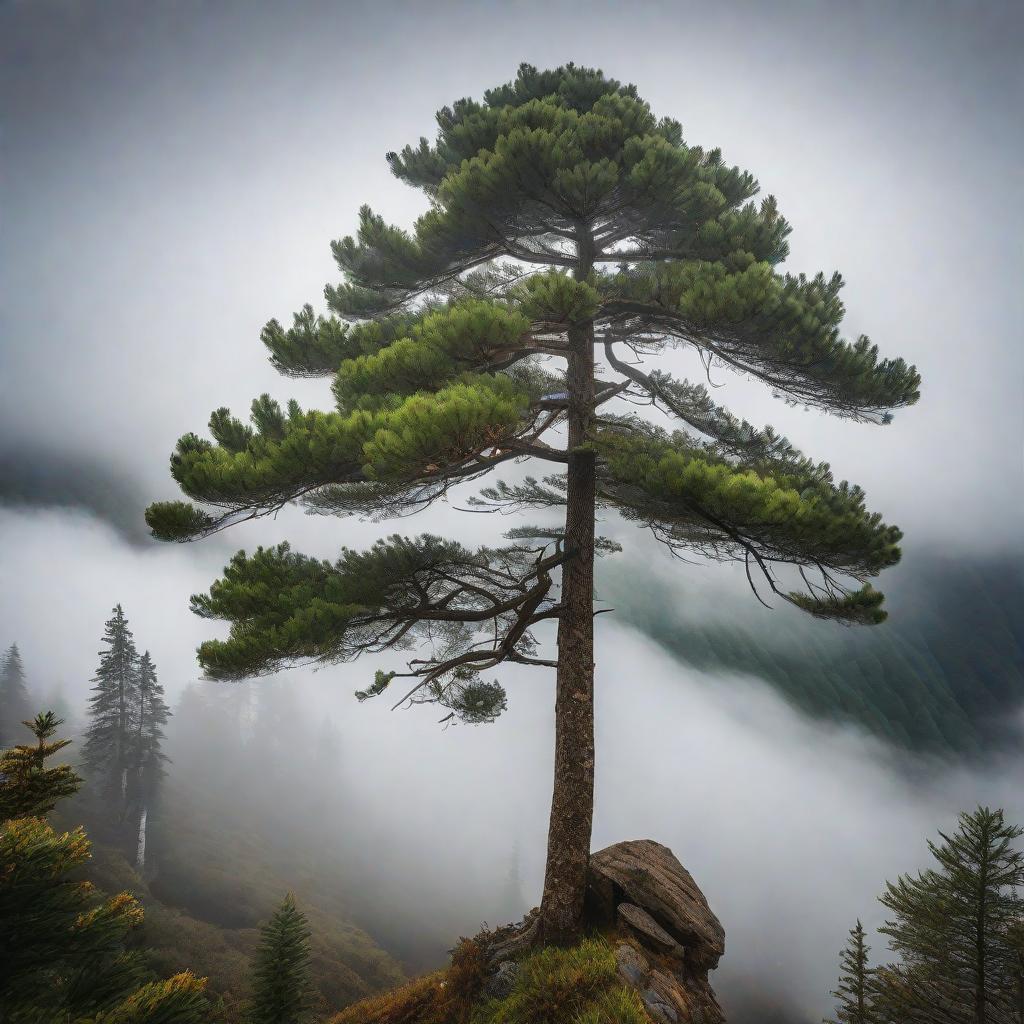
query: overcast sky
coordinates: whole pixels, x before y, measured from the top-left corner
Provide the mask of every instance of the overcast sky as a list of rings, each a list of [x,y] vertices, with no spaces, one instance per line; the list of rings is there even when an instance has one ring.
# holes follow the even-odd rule
[[[206,586],[235,548],[290,538],[303,550],[329,556],[342,543],[364,545],[381,531],[373,524],[311,520],[294,511],[198,546],[160,546],[147,541],[140,513],[149,500],[175,496],[166,458],[181,432],[204,429],[210,411],[223,404],[242,414],[260,391],[327,406],[328,382],[294,382],[273,373],[257,334],[270,316],[286,320],[306,300],[322,309],[322,285],[337,278],[327,244],[352,230],[362,202],[405,226],[423,209],[423,199],[389,175],[383,154],[433,132],[438,107],[512,78],[521,60],[545,67],[573,60],[635,83],[657,114],[679,118],[689,142],[722,148],[726,160],[752,170],[794,226],[787,270],[845,274],[848,335],[868,333],[884,352],[919,364],[923,399],[882,429],[784,407],[756,385],[719,374],[716,398],[756,422],[772,422],[807,451],[866,488],[871,505],[907,530],[906,549],[964,553],[1019,548],[1024,478],[1024,357],[1021,344],[1022,24],[1019,4],[996,2],[455,3],[61,2],[5,2],[0,7],[0,643],[19,640],[34,678],[83,700],[104,618],[115,601],[124,601],[141,645],[151,647],[172,692],[196,674],[191,652],[210,626],[189,617],[187,595]],[[749,736],[724,713],[701,704],[726,749],[749,750]],[[719,781],[718,807],[736,799],[729,821],[749,811],[747,774]],[[451,529],[451,512],[438,508],[404,529]],[[470,515],[459,535],[486,539],[495,523]],[[798,786],[801,762],[782,760],[779,786]],[[667,660],[648,650],[651,679],[672,679]],[[790,807],[797,823],[819,797],[793,794]],[[694,857],[711,864],[713,827]],[[635,746],[609,733],[620,762]],[[624,805],[604,820],[629,820]]]

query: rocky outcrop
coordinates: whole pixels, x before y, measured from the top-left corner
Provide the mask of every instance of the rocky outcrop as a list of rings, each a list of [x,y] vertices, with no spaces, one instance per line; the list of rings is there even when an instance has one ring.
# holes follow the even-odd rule
[[[587,913],[591,923],[600,927],[614,926],[621,938],[615,953],[620,977],[638,991],[651,1018],[660,1024],[722,1024],[724,1017],[708,980],[708,972],[717,966],[725,947],[724,930],[695,881],[667,847],[647,839],[618,843],[592,855],[588,872]]]

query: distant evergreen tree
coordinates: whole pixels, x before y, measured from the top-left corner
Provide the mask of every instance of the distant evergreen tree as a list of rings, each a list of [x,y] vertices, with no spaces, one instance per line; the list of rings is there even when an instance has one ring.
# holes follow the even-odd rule
[[[53,710],[54,714],[67,725],[66,731],[75,734],[79,731],[76,727],[78,716],[77,710],[67,696],[63,685],[58,683],[49,688],[47,693],[40,693],[34,703],[38,706],[46,707]]]
[[[136,696],[134,758],[137,766],[143,769],[148,780],[154,784],[164,774],[162,766],[167,759],[162,752],[162,742],[164,735],[164,727],[172,714],[164,698],[164,689],[158,680],[155,667],[148,649],[139,660],[136,684]]]
[[[127,772],[134,745],[133,726],[136,708],[139,704],[139,660],[133,637],[120,604],[113,609],[113,615],[106,623],[102,642],[108,647],[100,653],[100,662],[93,680],[95,684],[89,703],[89,723],[85,732],[86,740],[83,752],[84,764],[108,794],[120,792],[118,806],[123,815],[127,785]]]
[[[850,931],[847,943],[840,955],[841,972],[837,988],[831,993],[838,1001],[834,1017],[827,1020],[825,1024],[873,1024],[880,1020],[874,1006],[873,980],[874,972],[869,965],[868,955],[870,950],[865,941],[865,932],[859,919]]]
[[[529,908],[528,903],[524,897],[523,892],[520,865],[520,852],[517,843],[513,848],[510,865],[499,895],[497,924],[503,924],[520,919]]]
[[[12,643],[5,653],[0,669],[0,748],[15,744],[21,733],[21,723],[31,716],[32,711],[20,652],[16,643]]]
[[[59,799],[76,791],[80,780],[68,766],[47,769],[44,761],[67,745],[67,741],[48,742],[60,723],[51,712],[37,716],[32,725],[38,745],[4,752],[0,772],[0,1017],[4,1024],[187,1024],[203,1024],[208,1019],[204,983],[186,971],[164,981],[150,980],[142,956],[125,950],[126,935],[143,920],[143,910],[131,894],[123,893],[106,900],[98,898],[91,884],[71,875],[90,858],[90,844],[82,828],[58,835],[42,816]]]
[[[36,745],[19,745],[0,753],[0,820],[46,816],[60,798],[72,795],[79,789],[82,780],[68,764],[47,769],[45,761],[72,742],[66,739],[49,742],[62,722],[51,710],[37,715],[34,720],[23,722],[36,737]]]
[[[261,941],[253,964],[253,985],[254,995],[250,1024],[297,1024],[302,1021],[309,1007],[309,994],[310,932],[304,915],[296,906],[293,895],[289,893],[267,923],[261,927]]]
[[[961,815],[956,833],[950,836],[940,832],[941,842],[928,845],[939,866],[888,884],[881,901],[894,915],[881,929],[902,962],[878,969],[878,998],[883,1020],[905,1024],[1020,1024],[1020,951],[1014,940],[1014,928],[1024,916],[1024,904],[1019,891],[1024,882],[1024,854],[1014,844],[1024,830],[1005,823],[1003,811],[980,807],[974,813]]]
[[[162,750],[163,728],[171,715],[170,709],[165,702],[163,688],[159,682],[150,653],[146,651],[139,660],[136,681],[137,706],[134,710],[134,730],[132,758],[134,765],[130,796],[134,811],[132,819],[136,824],[136,867],[141,869],[145,864],[147,818],[151,801],[164,774],[163,764],[167,759]]]

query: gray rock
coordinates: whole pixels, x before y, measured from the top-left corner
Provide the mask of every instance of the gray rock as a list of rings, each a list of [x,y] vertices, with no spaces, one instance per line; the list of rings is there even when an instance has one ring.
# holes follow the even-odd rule
[[[510,995],[516,983],[521,966],[515,961],[505,961],[499,964],[496,973],[485,983],[484,992],[489,998],[504,999]]]
[[[678,1024],[679,1016],[675,1008],[663,998],[662,994],[653,988],[647,988],[639,992],[640,997],[648,1013],[657,1024]]]
[[[588,878],[590,906],[610,923],[615,921],[615,909],[624,899],[644,910],[678,942],[686,948],[688,957],[695,965],[707,970],[717,966],[725,947],[724,929],[692,877],[667,847],[650,840],[636,840],[616,844],[591,855]]]
[[[646,958],[632,946],[626,943],[621,943],[616,950],[617,972],[624,982],[639,990],[644,987],[650,966]]]
[[[623,903],[618,906],[617,913],[619,922],[635,935],[643,944],[660,953],[675,954],[681,959],[684,951],[678,942],[643,909],[631,903]]]
[[[724,1024],[724,1016],[708,979],[708,971],[716,966],[724,952],[724,930],[693,879],[668,848],[647,839],[616,844],[591,856],[587,882],[587,912],[590,923],[602,928],[615,926],[625,941],[615,949],[618,976],[636,990],[655,1024]],[[643,945],[644,951],[634,948],[633,942]]]

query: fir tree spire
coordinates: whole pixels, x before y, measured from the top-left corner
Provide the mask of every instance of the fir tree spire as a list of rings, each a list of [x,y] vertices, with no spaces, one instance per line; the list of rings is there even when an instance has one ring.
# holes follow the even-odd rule
[[[63,721],[50,711],[36,715],[35,719],[23,723],[36,737],[36,744],[19,745],[0,753],[0,821],[16,818],[45,816],[52,810],[57,801],[78,791],[82,780],[68,764],[50,768],[46,767],[46,761],[72,742],[67,739],[50,741]]]
[[[5,653],[0,668],[0,749],[16,744],[21,732],[21,724],[31,716],[31,704],[25,680],[25,675],[21,656],[17,643],[12,643]]]
[[[69,1024],[115,1024],[206,1024],[209,1006],[204,994],[205,982],[186,972],[165,980],[152,980],[141,953],[126,950],[126,937],[143,919],[142,906],[127,892],[103,899],[89,882],[81,881],[80,870],[90,857],[90,843],[81,827],[59,835],[42,816],[59,799],[76,791],[80,781],[68,765],[46,769],[44,761],[67,745],[67,740],[50,741],[61,722],[49,711],[28,724],[37,735],[37,744],[6,752],[0,765],[0,942],[0,1018],[14,1022],[60,1021]]]
[[[163,774],[163,764],[168,758],[161,752],[165,726],[172,714],[164,698],[164,689],[158,680],[156,668],[148,650],[139,658],[136,681],[136,693],[137,705],[134,715],[134,731],[133,758],[144,783],[143,791],[150,794]]]
[[[309,976],[310,952],[309,939],[310,933],[305,916],[297,907],[293,895],[288,893],[269,921],[261,927],[261,939],[253,964],[253,998],[250,1024],[300,1024],[309,1008],[310,981]]]
[[[86,741],[83,750],[83,760],[90,774],[97,778],[108,794],[121,794],[118,803],[123,807],[127,786],[127,774],[135,739],[133,727],[139,704],[138,679],[138,657],[133,636],[122,608],[119,603],[106,623],[102,642],[107,648],[100,652],[100,662],[93,679],[94,685],[89,703],[89,722],[85,732]]]
[[[827,1020],[825,1024],[874,1024],[880,1020],[874,1008],[873,981],[873,970],[869,965],[868,955],[871,949],[866,945],[863,927],[859,919],[850,931],[847,943],[840,955],[840,977],[836,989],[831,993],[838,1002],[834,1017]]]
[[[900,963],[878,969],[878,1002],[893,1021],[941,1021],[945,1024],[1009,1024],[1018,1021],[1021,961],[1014,928],[1024,917],[1024,854],[1015,843],[1024,833],[1021,828],[1006,823],[1003,812],[980,806],[975,812],[961,814],[957,830],[950,835],[939,832],[940,842],[928,842],[937,865],[914,876],[902,876],[879,898],[893,915],[879,931],[889,937],[890,948],[900,957]]]

